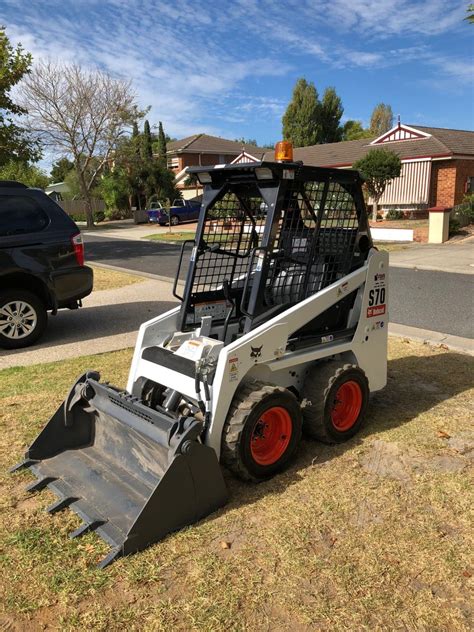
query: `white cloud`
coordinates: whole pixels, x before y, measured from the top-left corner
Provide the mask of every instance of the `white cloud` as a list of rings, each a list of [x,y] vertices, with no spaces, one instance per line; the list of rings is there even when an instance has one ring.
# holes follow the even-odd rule
[[[235,0],[231,2],[203,0],[106,0],[99,3],[95,0],[2,0],[3,21],[12,40],[19,41],[38,59],[48,57],[92,67],[97,65],[116,75],[131,80],[143,106],[151,105],[150,119],[152,124],[162,120],[167,132],[174,136],[183,136],[202,131],[218,135],[237,136],[244,125],[256,120],[275,121],[281,118],[286,103],[271,96],[260,96],[259,83],[288,75],[305,75],[318,83],[318,69],[381,69],[408,63],[424,64],[426,82],[432,74],[436,80],[463,86],[473,78],[466,61],[440,57],[433,43],[437,35],[447,34],[457,26],[461,28],[465,10],[464,0],[362,0],[287,0],[283,3],[272,0]]]
[[[21,42],[36,60],[47,58],[69,62],[75,61],[89,67],[99,66],[116,75],[130,79],[140,99],[141,106],[152,105],[150,118],[153,123],[162,120],[167,132],[175,137],[203,131],[220,135],[227,131],[219,125],[206,122],[218,103],[224,108],[233,107],[231,95],[242,82],[248,79],[256,80],[260,77],[276,77],[287,73],[290,65],[265,56],[231,54],[209,38],[209,23],[212,17],[200,13],[197,18],[194,4],[186,0],[178,0],[171,6],[163,2],[146,2],[134,11],[128,2],[113,0],[103,4],[110,13],[106,16],[96,11],[97,6],[87,0],[80,1],[75,5],[75,12],[61,12],[53,0],[48,11],[55,16],[54,20],[45,20],[39,2],[25,11],[17,22],[9,20],[8,33],[13,42]],[[200,26],[205,30],[204,34],[199,33]]]

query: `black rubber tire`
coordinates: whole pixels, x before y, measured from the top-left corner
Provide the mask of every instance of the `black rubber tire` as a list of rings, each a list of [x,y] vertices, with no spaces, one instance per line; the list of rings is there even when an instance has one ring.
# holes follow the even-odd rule
[[[45,306],[41,299],[35,294],[27,290],[19,289],[8,289],[0,293],[0,309],[9,302],[16,301],[22,301],[29,304],[36,314],[36,325],[31,333],[23,338],[17,339],[9,338],[0,332],[0,347],[7,349],[13,349],[26,347],[35,343],[45,331],[47,324],[47,311]]]
[[[175,215],[172,215],[170,219],[170,225],[175,226],[177,226],[180,222],[179,217]]]
[[[287,466],[294,456],[300,443],[302,432],[302,417],[301,408],[295,396],[288,389],[255,381],[244,383],[236,392],[223,428],[221,458],[222,463],[238,477],[244,480],[258,482],[269,479]],[[282,407],[288,411],[291,419],[292,429],[290,441],[284,453],[275,463],[263,466],[256,462],[251,454],[250,445],[252,435],[255,425],[266,410],[275,406]]]
[[[303,433],[312,438],[330,444],[345,442],[356,434],[363,425],[370,394],[367,377],[360,367],[339,361],[332,360],[315,364],[309,371],[305,379],[302,391],[302,399],[311,403],[303,407]],[[362,397],[362,402],[359,414],[354,424],[346,431],[341,431],[336,428],[331,419],[331,411],[334,405],[335,395],[342,384],[347,381],[356,381],[360,386]]]

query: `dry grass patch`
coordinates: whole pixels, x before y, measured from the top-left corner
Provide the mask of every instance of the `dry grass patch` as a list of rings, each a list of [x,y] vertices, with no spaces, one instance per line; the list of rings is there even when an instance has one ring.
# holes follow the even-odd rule
[[[291,470],[262,485],[246,485],[227,476],[232,501],[217,513],[137,555],[119,561],[103,572],[93,567],[106,548],[93,534],[71,542],[66,536],[78,523],[71,511],[47,517],[43,510],[53,499],[45,490],[27,499],[22,487],[32,478],[29,474],[2,475],[0,528],[1,556],[1,624],[27,630],[46,628],[106,630],[305,630],[469,630],[472,614],[469,590],[472,579],[472,489],[469,477],[473,443],[470,427],[472,417],[472,357],[393,338],[390,342],[389,381],[387,388],[372,399],[365,431],[347,445],[332,447],[305,441]],[[60,402],[74,378],[86,368],[98,368],[105,379],[124,385],[132,352],[125,351],[60,363],[1,371],[3,413],[0,452],[2,472],[17,459]]]
[[[99,291],[111,289],[115,289],[144,281],[143,277],[137,275],[133,275],[113,270],[111,270],[95,266],[92,264],[94,271],[94,284],[93,291]]]

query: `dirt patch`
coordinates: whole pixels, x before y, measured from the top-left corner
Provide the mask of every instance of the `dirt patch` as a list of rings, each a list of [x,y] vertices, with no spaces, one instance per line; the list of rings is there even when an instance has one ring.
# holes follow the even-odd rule
[[[364,470],[369,473],[378,476],[390,478],[403,482],[411,481],[414,475],[431,470],[449,473],[462,472],[469,464],[468,458],[460,454],[445,454],[429,456],[421,454],[414,449],[402,448],[397,444],[378,440],[371,445],[368,452],[362,456],[360,462]]]

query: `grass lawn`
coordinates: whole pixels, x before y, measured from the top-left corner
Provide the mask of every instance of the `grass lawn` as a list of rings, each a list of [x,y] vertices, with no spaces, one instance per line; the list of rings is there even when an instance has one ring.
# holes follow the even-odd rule
[[[422,219],[414,220],[410,219],[392,220],[377,221],[376,223],[370,221],[371,228],[384,227],[382,228],[412,229],[423,228],[429,226],[429,221],[426,217],[426,219]]]
[[[382,242],[374,241],[375,247],[382,251],[393,252],[404,250],[410,247],[410,245],[401,243],[387,242]]]
[[[0,628],[9,630],[76,629],[105,630],[305,631],[324,630],[370,631],[377,630],[441,631],[470,629],[471,604],[468,591],[474,572],[472,557],[472,521],[473,495],[469,477],[468,434],[472,418],[472,357],[399,339],[390,339],[388,387],[373,397],[365,430],[353,440],[339,447],[304,441],[297,460],[287,472],[261,485],[243,484],[226,475],[231,494],[230,504],[193,527],[180,531],[142,553],[120,560],[102,572],[93,567],[107,548],[93,533],[72,541],[66,535],[80,524],[70,510],[48,517],[43,509],[56,498],[47,490],[28,497],[23,488],[33,478],[26,472],[8,476],[6,469],[21,458],[24,449],[61,402],[75,377],[87,368],[100,369],[103,379],[125,385],[132,350],[80,358],[53,364],[0,371],[2,423],[0,443],[1,486],[0,529]]]
[[[172,242],[179,241],[183,241],[193,239],[196,231],[191,231],[189,232],[167,232],[151,234],[142,238],[144,239],[158,241],[165,241],[163,242],[172,241]]]
[[[133,284],[143,282],[144,278],[142,277],[99,267],[89,263],[87,264],[92,266],[94,271],[94,291],[98,291],[117,288]]]

